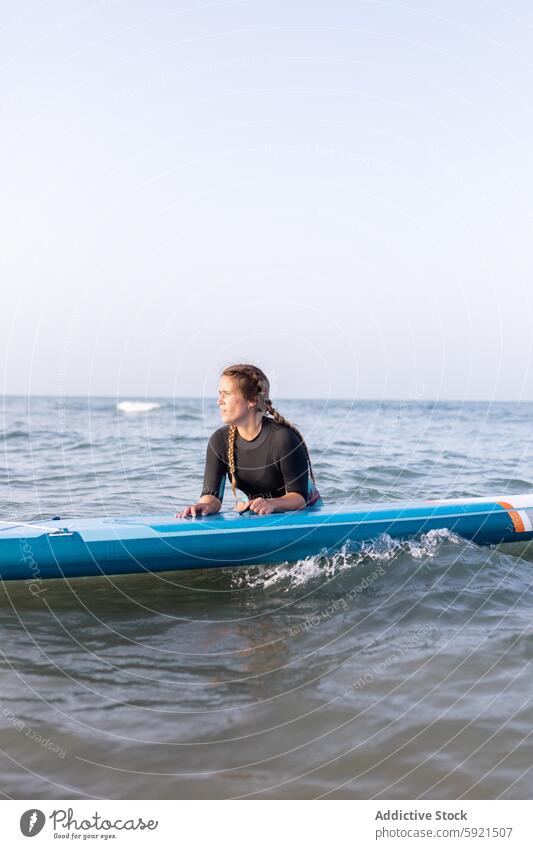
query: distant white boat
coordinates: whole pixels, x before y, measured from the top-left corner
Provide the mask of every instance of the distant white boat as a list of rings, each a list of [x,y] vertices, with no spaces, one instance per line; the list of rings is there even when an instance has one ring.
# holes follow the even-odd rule
[[[160,408],[162,405],[156,402],[124,401],[117,405],[118,410],[125,413],[142,413],[151,411]]]

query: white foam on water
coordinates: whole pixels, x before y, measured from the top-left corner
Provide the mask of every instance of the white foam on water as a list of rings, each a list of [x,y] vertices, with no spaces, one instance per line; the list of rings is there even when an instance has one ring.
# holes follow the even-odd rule
[[[402,540],[394,539],[387,534],[383,534],[376,539],[357,546],[346,544],[336,552],[328,554],[325,551],[290,563],[286,562],[277,566],[253,567],[249,569],[240,569],[231,580],[234,587],[265,588],[285,582],[286,586],[279,588],[288,591],[316,579],[330,579],[343,572],[356,568],[362,564],[376,562],[389,562],[402,553],[417,559],[436,557],[442,543],[464,544],[460,537],[446,529],[437,529],[413,539]]]
[[[457,535],[447,529],[434,529],[421,536],[420,538],[406,541],[402,544],[403,549],[409,553],[413,558],[418,559],[430,557],[435,557],[442,542],[447,541],[456,544],[464,544],[464,541]]]
[[[122,412],[130,414],[131,413],[140,413],[149,412],[153,410],[158,409],[162,406],[160,403],[154,402],[124,401],[117,404],[117,409]]]

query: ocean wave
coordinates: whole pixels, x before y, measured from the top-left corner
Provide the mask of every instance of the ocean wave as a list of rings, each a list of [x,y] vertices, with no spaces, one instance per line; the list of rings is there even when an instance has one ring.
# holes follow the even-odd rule
[[[124,401],[117,404],[117,409],[121,412],[130,414],[133,413],[143,413],[152,411],[161,408],[162,404],[155,402],[127,401]]]
[[[201,421],[202,419],[201,415],[199,414],[183,412],[177,412],[175,409],[174,414],[174,418],[179,421]]]
[[[387,534],[383,534],[375,540],[361,543],[345,543],[338,551],[330,553],[325,552],[292,562],[286,562],[277,566],[242,568],[232,578],[232,585],[236,588],[266,588],[276,585],[281,589],[288,591],[318,579],[322,581],[331,579],[342,573],[348,572],[366,566],[371,567],[390,562],[401,555],[406,555],[415,560],[436,558],[444,543],[465,546],[465,541],[455,534],[446,529],[430,531],[416,538],[402,540],[394,539]]]
[[[7,441],[11,439],[23,438],[27,438],[31,435],[28,431],[15,429],[10,431],[5,431],[4,433],[0,433],[0,439]]]

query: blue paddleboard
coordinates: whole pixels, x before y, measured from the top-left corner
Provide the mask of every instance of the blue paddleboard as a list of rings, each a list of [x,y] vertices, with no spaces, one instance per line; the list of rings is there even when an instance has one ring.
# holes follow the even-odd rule
[[[281,563],[320,553],[331,553],[346,543],[370,541],[385,533],[396,539],[412,538],[432,530],[447,529],[466,539],[482,545],[531,540],[533,536],[533,493],[525,495],[462,499],[312,507],[299,511],[259,516],[249,511],[241,515],[231,512],[181,519],[170,516],[111,517],[88,519],[59,519],[26,523],[0,520],[0,577],[4,580],[24,580],[88,576]]]

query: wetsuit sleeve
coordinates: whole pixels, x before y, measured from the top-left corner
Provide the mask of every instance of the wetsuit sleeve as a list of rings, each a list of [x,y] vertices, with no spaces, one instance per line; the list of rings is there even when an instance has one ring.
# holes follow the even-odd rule
[[[227,470],[226,453],[222,431],[217,431],[210,436],[207,448],[203,485],[201,496],[209,494],[218,497],[222,503]]]
[[[308,485],[308,466],[306,450],[300,439],[290,428],[285,427],[276,434],[274,461],[281,471],[284,480],[285,492],[295,492],[301,494],[307,503]]]

